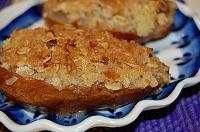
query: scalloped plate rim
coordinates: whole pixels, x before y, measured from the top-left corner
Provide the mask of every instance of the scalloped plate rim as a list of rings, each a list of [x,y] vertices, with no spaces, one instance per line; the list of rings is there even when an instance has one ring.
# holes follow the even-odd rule
[[[185,79],[178,83],[174,89],[171,94],[170,94],[165,98],[161,100],[142,100],[137,103],[134,107],[125,117],[118,119],[112,119],[107,117],[99,116],[92,116],[87,118],[78,124],[70,126],[65,126],[57,124],[51,121],[46,119],[42,119],[38,120],[26,125],[21,125],[16,123],[7,116],[4,112],[0,111],[0,122],[1,122],[9,129],[13,131],[19,131],[23,132],[28,131],[39,131],[43,130],[56,131],[68,131],[79,132],[87,130],[91,128],[99,126],[104,127],[119,127],[127,125],[136,120],[137,118],[143,111],[148,110],[157,109],[165,107],[171,104],[179,95],[182,89],[196,84],[200,82],[200,68],[197,73],[194,77],[188,78]],[[200,30],[200,21],[193,11],[187,6],[179,2],[175,1],[181,11],[183,11],[187,16],[191,16],[194,20]]]

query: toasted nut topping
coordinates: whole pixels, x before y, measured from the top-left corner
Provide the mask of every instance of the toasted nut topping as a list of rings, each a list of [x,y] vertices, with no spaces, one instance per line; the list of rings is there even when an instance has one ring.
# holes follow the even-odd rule
[[[156,87],[158,84],[157,80],[154,78],[152,78],[150,85],[152,87]]]
[[[9,85],[9,86],[14,84],[18,79],[18,78],[14,76],[10,78],[11,79],[6,80],[6,84]]]
[[[148,63],[147,66],[153,68],[157,68],[159,66],[156,64],[152,63]]]
[[[113,82],[115,83],[107,83],[106,82],[105,87],[112,90],[118,90],[122,88],[122,84],[118,82]]]
[[[14,32],[11,36],[10,43],[6,43],[2,50],[3,56],[2,63],[0,66],[15,72],[24,78],[29,79],[35,79],[42,80],[52,85],[59,90],[64,89],[69,86],[76,86],[92,88],[96,82],[101,82],[98,87],[103,87],[115,90],[122,88],[135,88],[156,87],[169,82],[169,76],[168,72],[169,68],[159,61],[158,57],[150,57],[153,50],[142,46],[133,41],[130,43],[127,41],[117,39],[107,32],[101,31],[95,31],[88,29],[83,29],[83,33],[82,35],[76,32],[77,29],[58,25],[46,29],[44,28],[39,28],[32,30],[27,29]],[[46,47],[48,42],[48,44],[51,48]],[[50,29],[53,33],[49,33]],[[30,51],[26,49],[34,49]]]
[[[55,73],[57,73],[59,69],[60,66],[57,64],[53,67],[55,67]]]
[[[57,4],[48,1],[44,6],[44,14],[47,15],[47,18],[52,18],[59,21],[62,21],[63,24],[69,23],[74,25],[77,27],[87,27],[91,29],[100,30],[105,30],[117,32],[122,33],[133,33],[141,37],[151,36],[151,34],[154,34],[159,31],[165,31],[169,25],[172,25],[174,16],[173,14],[175,11],[175,4],[167,0],[125,0],[127,1],[119,0],[118,2],[114,1],[105,1],[107,0],[98,1],[86,0],[88,1],[80,0],[75,1],[71,0],[64,0],[56,3]],[[120,8],[125,7],[127,8]],[[53,9],[52,7],[53,4]]]

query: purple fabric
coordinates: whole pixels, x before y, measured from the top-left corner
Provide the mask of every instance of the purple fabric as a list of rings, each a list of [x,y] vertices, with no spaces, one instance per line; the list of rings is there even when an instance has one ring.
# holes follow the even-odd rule
[[[200,132],[200,84],[197,85],[183,90],[180,95],[176,100],[176,101],[169,106],[161,109],[146,111],[140,114],[136,121],[127,126],[118,128],[97,128],[91,129],[88,131],[97,132],[95,131],[108,132],[159,132]]]
[[[178,99],[171,105],[165,108],[159,110],[149,111],[145,112],[143,116],[142,114],[139,120],[141,120],[138,127],[136,127],[136,131],[139,132],[150,130],[158,132],[162,131],[166,132],[171,131],[182,131],[180,132],[187,131],[185,132],[190,131],[190,132],[195,131],[200,131],[200,110],[199,112],[200,106],[200,85],[196,85],[198,86],[191,87],[187,89],[184,89]]]
[[[5,7],[11,4],[11,0],[0,0],[0,10]]]
[[[185,0],[177,0],[183,3],[185,3]]]

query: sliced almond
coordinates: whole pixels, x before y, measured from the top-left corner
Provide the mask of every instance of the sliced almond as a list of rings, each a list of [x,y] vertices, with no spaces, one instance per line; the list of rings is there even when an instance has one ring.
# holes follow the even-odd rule
[[[118,90],[122,88],[122,84],[118,82],[114,82],[112,83],[106,83],[105,86],[107,89],[114,90]]]
[[[31,69],[27,66],[22,66],[24,67],[20,67],[16,69],[16,73],[24,77],[26,77],[34,74],[34,70]]]
[[[158,66],[158,64],[152,63],[148,63],[147,66],[153,68],[157,68]]]
[[[129,63],[124,63],[127,65],[133,68],[137,66],[137,65]]]
[[[51,60],[51,57],[48,57],[44,59],[43,62],[44,63],[49,62],[47,61]]]
[[[9,85],[9,86],[14,84],[18,79],[18,78],[14,76],[5,81],[6,84]]]

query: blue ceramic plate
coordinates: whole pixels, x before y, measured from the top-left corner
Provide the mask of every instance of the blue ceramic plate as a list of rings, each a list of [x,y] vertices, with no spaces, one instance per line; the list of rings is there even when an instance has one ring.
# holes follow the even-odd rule
[[[64,117],[60,117],[56,114],[41,113],[40,111],[31,112],[7,99],[1,92],[0,95],[0,121],[10,129],[14,131],[34,131],[39,130],[64,131],[83,131],[96,126],[114,127],[127,125],[136,119],[140,113],[144,110],[161,108],[166,106],[173,102],[176,99],[183,87],[190,86],[200,82],[200,76],[199,72],[200,62],[200,32],[198,26],[198,20],[193,16],[193,12],[185,6],[183,4],[177,3],[178,7],[175,18],[173,31],[163,39],[145,44],[146,46],[154,48],[154,54],[157,56],[170,67],[171,79],[172,80],[169,86],[164,87],[162,91],[155,95],[149,95],[141,100],[134,101],[128,105],[113,109],[114,108],[97,109],[89,111],[84,111],[76,113],[72,115],[67,115]],[[41,1],[30,0],[23,3],[9,7],[0,12],[0,19],[2,20],[0,24],[0,46],[3,40],[9,37],[12,31],[17,28],[34,28],[40,26],[45,26],[42,17],[42,6]],[[13,12],[13,10],[17,11],[19,12]]]

